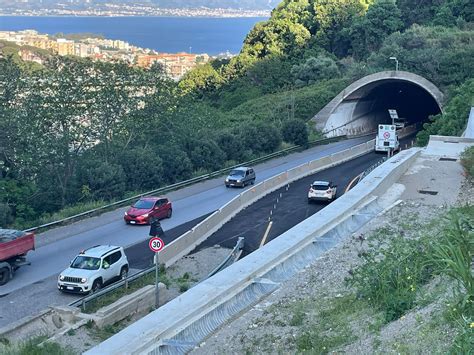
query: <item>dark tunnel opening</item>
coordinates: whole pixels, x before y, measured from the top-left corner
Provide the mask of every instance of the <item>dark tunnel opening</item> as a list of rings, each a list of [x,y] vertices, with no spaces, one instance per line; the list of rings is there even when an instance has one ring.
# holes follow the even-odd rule
[[[387,80],[373,83],[370,88],[362,89],[365,93],[359,100],[371,102],[372,112],[376,112],[376,123],[391,123],[391,119],[388,110],[393,109],[397,110],[399,118],[405,118],[408,124],[423,123],[429,121],[429,116],[441,113],[441,109],[435,99],[423,88],[413,83],[399,80]],[[354,112],[357,117],[358,104]]]

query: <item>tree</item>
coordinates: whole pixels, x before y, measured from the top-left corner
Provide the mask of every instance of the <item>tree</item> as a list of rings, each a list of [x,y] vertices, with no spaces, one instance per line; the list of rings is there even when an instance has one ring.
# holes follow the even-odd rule
[[[204,169],[213,171],[222,168],[226,159],[226,155],[212,139],[206,138],[208,139],[193,139],[187,142],[187,148],[189,157],[193,165],[194,170]]]
[[[102,199],[109,200],[122,197],[126,189],[126,177],[122,166],[112,163],[103,161],[96,159],[98,160],[89,160],[80,167],[79,176],[79,180],[80,186],[88,186],[94,199]]]
[[[172,184],[178,181],[183,181],[189,179],[191,176],[193,171],[193,167],[191,162],[185,151],[178,146],[173,144],[168,144],[159,147],[158,153],[162,160],[163,172],[163,178],[166,183]]]
[[[137,147],[123,151],[118,158],[118,162],[122,167],[126,176],[127,188],[129,190],[138,190],[142,191],[146,189],[155,189],[159,187],[163,179],[163,161],[152,148]]]
[[[358,59],[363,59],[368,57],[370,53],[379,49],[385,38],[394,32],[401,30],[403,26],[401,18],[401,13],[396,4],[393,0],[379,0],[369,7],[364,17],[358,18],[350,28],[351,44],[354,56]]]
[[[304,26],[298,23],[293,23],[289,21],[281,19],[275,19],[267,22],[257,23],[247,36],[245,40],[242,52],[243,53],[255,58],[262,58],[277,55],[283,55],[304,46],[310,38],[310,33]]]
[[[292,75],[295,79],[295,85],[300,86],[309,85],[321,80],[328,79],[341,76],[336,63],[334,60],[328,57],[321,55],[317,57],[311,57],[306,60],[303,64],[293,66],[291,70]]]
[[[317,30],[315,34],[314,41],[317,45],[321,46],[331,53],[335,54],[338,58],[345,57],[349,52],[351,43],[349,29],[354,22],[364,14],[367,8],[366,3],[358,0],[315,0],[313,5],[315,15],[313,21],[317,23]]]
[[[184,75],[184,76],[180,81],[178,85],[183,94],[193,93],[197,98],[201,98],[217,89],[223,82],[223,79],[214,67],[209,63],[208,64],[200,65],[195,68]]]
[[[424,124],[424,130],[417,134],[417,145],[427,145],[430,135],[460,136],[465,129],[471,107],[474,106],[474,79],[470,79],[454,91],[446,106],[443,113],[430,118],[430,122]]]
[[[284,141],[297,145],[305,146],[308,142],[308,132],[306,124],[301,120],[290,120],[285,122],[282,128],[282,136]]]

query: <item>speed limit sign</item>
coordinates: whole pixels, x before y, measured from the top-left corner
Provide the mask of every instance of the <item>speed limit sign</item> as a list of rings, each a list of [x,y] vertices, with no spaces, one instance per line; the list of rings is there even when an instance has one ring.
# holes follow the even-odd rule
[[[149,248],[154,252],[158,252],[162,250],[164,246],[164,243],[162,239],[158,237],[154,237],[150,239],[149,244]]]

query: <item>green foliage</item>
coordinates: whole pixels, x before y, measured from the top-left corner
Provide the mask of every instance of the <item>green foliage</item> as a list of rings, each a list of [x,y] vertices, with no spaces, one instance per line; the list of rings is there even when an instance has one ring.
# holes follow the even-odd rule
[[[270,153],[276,150],[280,145],[282,140],[280,132],[277,128],[270,124],[261,122],[247,125],[239,127],[237,131],[242,141],[244,148],[249,148],[255,153],[262,152],[266,153]]]
[[[221,150],[226,154],[226,159],[236,161],[243,161],[246,156],[245,151],[245,147],[242,142],[240,138],[235,134],[229,131],[224,131],[219,133],[216,139],[216,141]]]
[[[271,19],[270,21],[257,23],[247,36],[243,45],[242,53],[255,58],[263,58],[268,56],[283,55],[304,46],[310,37],[309,31],[302,25],[298,23],[294,23],[281,19]]]
[[[292,143],[296,145],[300,145],[305,146],[308,142],[308,132],[306,124],[301,120],[289,120],[284,123],[282,128],[282,132],[283,140],[286,142]]]
[[[465,149],[461,155],[461,162],[468,175],[474,178],[474,147],[470,147]]]
[[[363,264],[352,271],[351,276],[348,280],[349,284],[357,289],[358,296],[384,312],[386,323],[397,319],[414,306],[418,288],[429,280],[432,272],[426,262],[426,256],[431,253],[431,240],[427,237],[416,240],[399,237],[391,238],[389,242],[385,242],[385,233],[379,233],[368,251],[359,255],[363,260]]]
[[[474,56],[474,44],[471,40],[472,36],[472,31],[455,28],[431,27],[415,26],[402,33],[397,32],[387,37],[379,51],[371,54],[368,59],[368,65],[377,70],[386,70],[393,67],[388,57],[394,56],[400,59],[400,69],[416,73],[435,83],[441,89],[456,85],[460,85],[472,77],[474,70],[474,62],[466,59]]]
[[[188,152],[189,157],[194,168],[196,170],[200,168],[207,169],[211,171],[218,170],[223,164],[226,158],[225,154],[213,140],[208,139],[204,140],[195,140],[188,142],[187,146]]]
[[[474,79],[473,79],[467,81],[453,92],[444,109],[444,113],[430,118],[430,122],[424,124],[424,130],[417,134],[417,144],[422,146],[427,144],[429,139],[429,135],[460,136],[465,129],[469,115],[470,109],[474,104]]]
[[[115,197],[121,197],[125,193],[126,187],[126,177],[123,169],[121,165],[95,160],[85,162],[83,166],[81,166],[79,174],[79,180],[81,185],[87,185],[93,192],[93,197],[96,199],[102,199],[109,200]]]
[[[197,94],[199,98],[203,96],[207,93],[211,92],[217,88],[222,84],[223,80],[221,76],[214,67],[210,64],[204,64],[206,65],[201,65],[189,72],[181,79],[179,83],[179,87],[184,95],[190,93]]]
[[[445,228],[439,241],[433,247],[433,252],[431,257],[437,273],[446,275],[455,280],[460,286],[459,292],[463,295],[461,305],[463,308],[467,307],[471,308],[474,301],[474,277],[471,266],[474,255],[474,212],[474,207],[465,207],[472,214],[468,215],[464,215],[458,211],[453,211],[447,216],[449,223]]]
[[[283,92],[261,96],[246,102],[229,112],[229,115],[232,120],[239,121],[243,120],[248,121],[272,121],[281,122],[293,117],[298,119],[307,120],[313,117],[315,113],[321,109],[345,87],[346,83],[345,79],[333,79],[301,88]]]
[[[188,179],[191,177],[193,168],[192,163],[185,151],[181,150],[179,146],[171,144],[165,147],[161,147],[159,151],[159,156],[162,158],[163,176],[164,181],[169,184]]]
[[[358,18],[351,27],[350,31],[352,50],[353,55],[358,59],[367,58],[370,53],[379,49],[386,37],[393,33],[402,29],[403,22],[401,20],[401,14],[395,2],[391,0],[379,0],[369,7],[365,16]]]
[[[309,320],[304,319],[303,326],[299,326],[303,331],[295,337],[295,342],[299,352],[308,352],[318,354],[325,354],[344,345],[349,343],[354,340],[354,336],[350,326],[350,319],[363,307],[363,303],[351,296],[345,296],[340,298],[336,298],[329,301],[329,307],[322,309],[320,305],[317,306],[318,312],[315,316],[318,321],[313,323]],[[296,313],[292,319],[298,324],[300,316]],[[310,305],[304,305],[305,313],[309,313],[311,310]]]
[[[126,179],[126,185],[128,190],[135,190],[142,191],[155,189],[159,187],[162,181],[163,171],[163,160],[158,156],[154,150],[149,148],[138,147],[136,148],[128,149],[122,152],[117,159],[118,164],[122,166]]]
[[[291,72],[296,80],[295,82],[296,86],[300,86],[310,85],[320,81],[338,77],[340,76],[339,68],[337,67],[336,62],[332,59],[328,57],[320,55],[322,56],[308,58],[303,64],[292,66]]]
[[[57,343],[48,341],[46,342],[47,337],[43,336],[39,336],[17,344],[13,344],[9,343],[5,344],[2,341],[0,344],[0,353],[8,355],[48,355],[52,354],[57,355],[71,355],[76,353],[73,349],[64,347]],[[40,347],[39,344],[43,344]]]

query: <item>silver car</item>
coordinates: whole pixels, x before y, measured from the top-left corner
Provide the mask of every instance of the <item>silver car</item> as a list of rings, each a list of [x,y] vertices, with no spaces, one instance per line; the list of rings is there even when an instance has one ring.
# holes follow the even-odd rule
[[[239,167],[232,170],[231,171],[225,180],[225,186],[228,187],[233,186],[240,187],[244,187],[249,184],[254,184],[256,177],[255,172],[253,168],[245,167]]]

